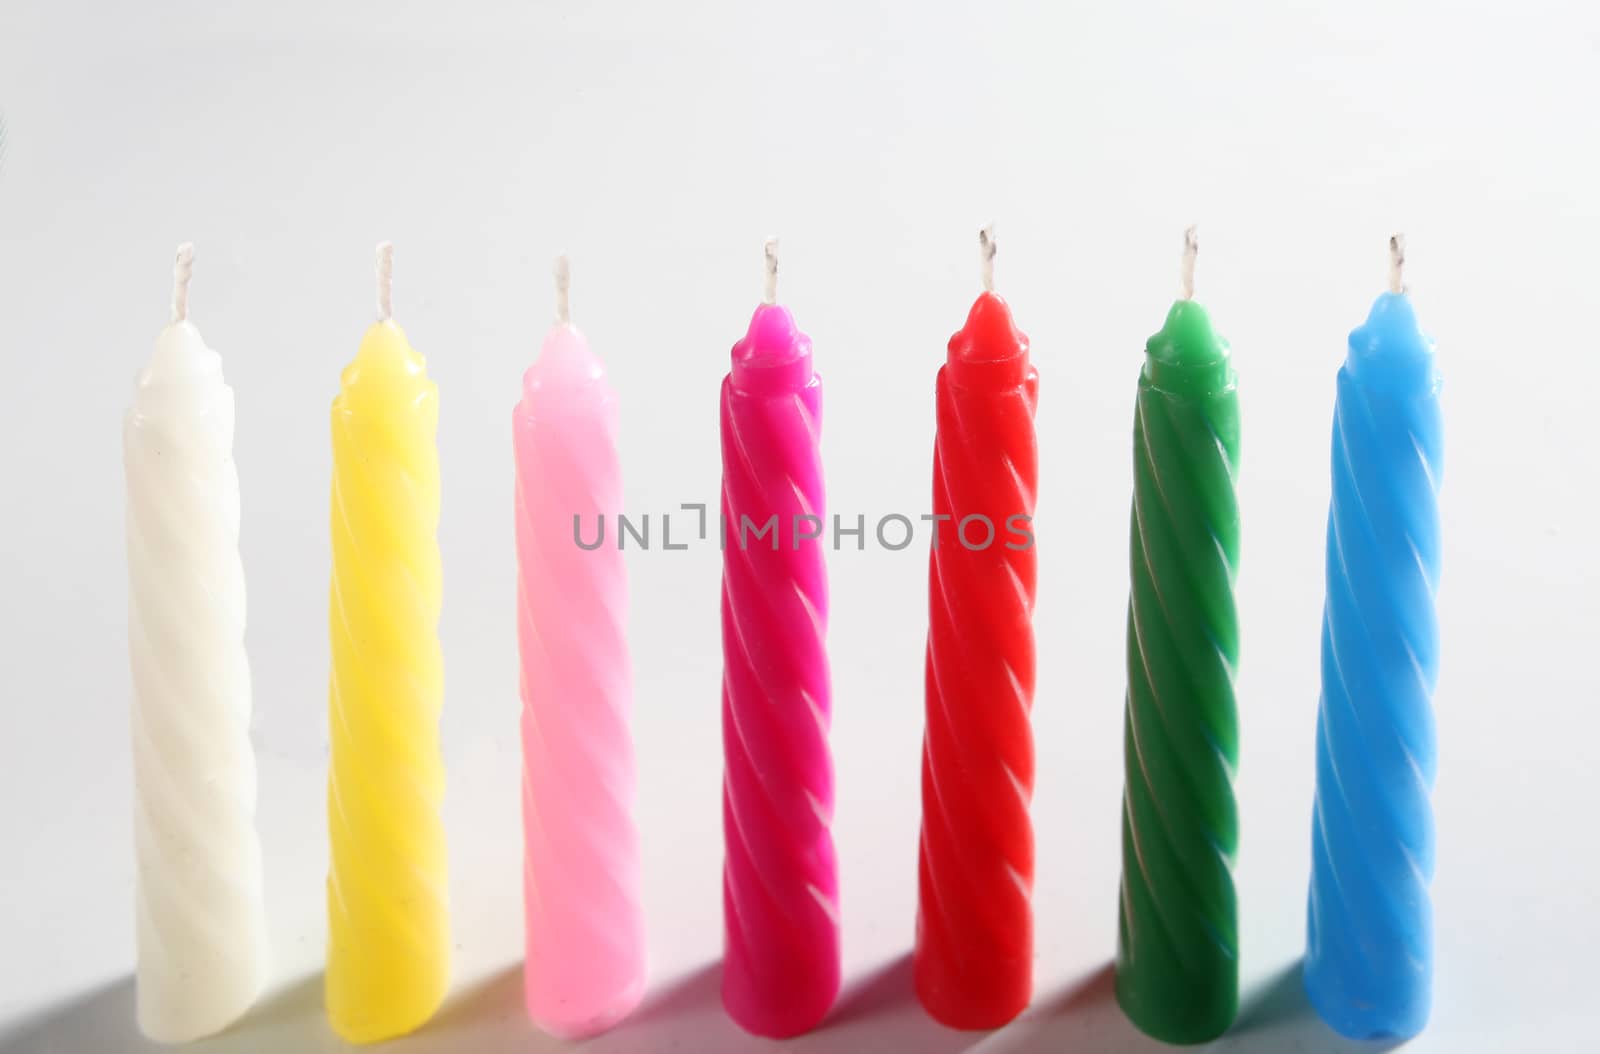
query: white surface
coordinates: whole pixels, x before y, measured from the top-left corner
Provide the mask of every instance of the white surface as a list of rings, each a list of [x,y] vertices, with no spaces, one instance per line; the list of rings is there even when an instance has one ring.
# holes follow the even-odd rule
[[[825,437],[833,509],[850,517],[927,510],[934,371],[978,288],[975,228],[999,222],[998,284],[1032,338],[1041,374],[1037,1009],[990,1039],[940,1032],[911,1003],[904,965],[914,910],[926,551],[847,550],[832,557],[838,809],[848,987],[838,1023],[793,1050],[1142,1050],[1095,972],[1114,952],[1131,406],[1140,349],[1175,293],[1181,227],[1202,223],[1198,292],[1235,346],[1245,414],[1240,898],[1246,1019],[1220,1049],[1339,1051],[1285,973],[1302,949],[1330,413],[1343,340],[1384,286],[1387,235],[1404,229],[1419,312],[1440,341],[1447,405],[1436,1009],[1417,1051],[1575,1051],[1595,1025],[1595,754],[1600,577],[1594,539],[1600,218],[1600,8],[1577,4],[1318,4],[1001,5],[706,4],[434,6],[283,3],[248,18],[233,4],[125,5],[9,0],[0,9],[0,101],[10,133],[0,181],[0,442],[6,510],[0,521],[0,846],[0,1052],[132,1050],[132,861],[120,418],[166,313],[172,247],[197,242],[191,310],[237,393],[244,552],[276,998],[210,1049],[257,1052],[330,1048],[317,979],[324,937],[328,402],[372,312],[372,245],[396,241],[395,308],[441,389],[448,805],[458,965],[454,1002],[405,1050],[551,1050],[519,1010],[520,898],[510,407],[550,315],[550,258],[573,253],[573,310],[620,389],[630,511],[716,500],[716,387],[761,290],[761,238],[783,235],[782,297],[814,339],[827,390]],[[632,559],[644,853],[654,989],[640,1018],[591,1050],[720,1052],[751,1047],[720,1014],[708,965],[719,955],[718,552],[704,545]]]

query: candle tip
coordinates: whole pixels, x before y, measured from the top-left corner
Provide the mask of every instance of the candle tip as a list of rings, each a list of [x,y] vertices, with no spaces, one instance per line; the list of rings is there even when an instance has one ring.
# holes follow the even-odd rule
[[[567,255],[563,254],[557,257],[554,263],[555,303],[557,324],[566,325],[570,323],[570,289],[571,273],[570,260]]]
[[[382,241],[376,247],[377,298],[379,322],[389,321],[393,316],[392,303],[393,266],[394,247],[392,242]]]
[[[980,251],[980,274],[983,291],[990,292],[994,291],[994,262],[997,251],[997,241],[995,235],[995,225],[991,223],[980,229],[978,236]]]
[[[778,248],[779,242],[777,236],[769,236],[764,243],[764,257],[765,277],[763,303],[770,305],[776,303],[776,297],[778,266]]]
[[[1405,261],[1405,239],[1403,234],[1397,233],[1392,235],[1389,240],[1389,288],[1391,293],[1398,295],[1406,292],[1403,280],[1403,269]]]
[[[1194,295],[1194,274],[1199,245],[1196,225],[1191,224],[1185,230],[1180,272],[1180,288],[1182,300],[1192,300]]]
[[[185,242],[178,246],[175,254],[174,271],[174,283],[171,307],[171,321],[176,322],[186,321],[188,312],[188,295],[191,278],[194,253],[193,243]]]

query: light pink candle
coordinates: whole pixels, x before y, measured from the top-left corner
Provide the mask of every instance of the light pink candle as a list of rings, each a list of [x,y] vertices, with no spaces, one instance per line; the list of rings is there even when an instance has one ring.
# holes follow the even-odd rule
[[[561,1038],[581,1038],[610,1028],[635,1008],[644,990],[646,967],[638,839],[632,813],[635,785],[634,751],[630,733],[631,669],[625,633],[627,589],[623,555],[613,539],[593,547],[598,524],[615,517],[622,507],[615,394],[581,333],[567,321],[565,259],[557,264],[558,319],[524,378],[523,398],[513,412],[519,576],[519,638],[523,709],[526,944],[525,993],[529,1015],[540,1028]]]
[[[837,996],[840,978],[837,863],[830,828],[834,804],[833,767],[828,741],[831,707],[829,670],[825,644],[827,589],[822,541],[824,493],[820,450],[821,384],[812,367],[811,345],[785,308],[775,304],[776,246],[768,244],[768,295],[732,354],[732,369],[721,389],[722,505],[726,532],[722,599],[725,869],[724,886],[726,940],[722,992],[725,1009],[742,1028],[759,1035],[788,1038],[819,1025]]]

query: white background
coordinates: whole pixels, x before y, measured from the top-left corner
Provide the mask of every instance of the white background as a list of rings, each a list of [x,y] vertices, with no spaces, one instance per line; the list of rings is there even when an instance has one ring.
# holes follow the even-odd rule
[[[1037,998],[1027,1018],[989,1038],[939,1030],[909,997],[925,619],[925,547],[831,556],[838,804],[847,986],[836,1021],[793,1050],[1142,1051],[1099,972],[1114,951],[1131,407],[1141,348],[1175,293],[1181,227],[1202,223],[1199,294],[1235,348],[1244,418],[1239,900],[1246,1009],[1220,1050],[1347,1050],[1304,1006],[1292,968],[1303,947],[1332,381],[1345,341],[1384,283],[1386,236],[1405,230],[1419,315],[1438,338],[1447,399],[1436,1013],[1417,1051],[1576,1051],[1595,1028],[1597,595],[1595,391],[1600,390],[1600,7],[1579,3],[985,4],[658,4],[346,5],[126,4],[5,0],[0,6],[0,101],[10,133],[0,178],[0,709],[0,1052],[140,1050],[132,1019],[132,897],[121,415],[167,309],[173,245],[198,244],[191,310],[234,385],[274,986],[256,1015],[204,1050],[296,1052],[336,1047],[319,1006],[324,923],[329,401],[372,311],[372,244],[396,242],[395,311],[441,387],[448,823],[458,969],[451,1003],[401,1051],[556,1050],[523,1017],[509,409],[550,316],[549,259],[574,256],[574,311],[620,390],[629,512],[716,500],[716,386],[759,293],[762,236],[783,235],[782,297],[814,339],[826,389],[825,445],[833,510],[851,517],[928,509],[933,375],[977,288],[975,228],[999,222],[998,282],[1032,340],[1040,375]],[[721,1016],[711,971],[720,951],[718,553],[704,546],[631,559],[643,840],[653,986],[639,1017],[591,1050],[716,1052],[756,1047]]]

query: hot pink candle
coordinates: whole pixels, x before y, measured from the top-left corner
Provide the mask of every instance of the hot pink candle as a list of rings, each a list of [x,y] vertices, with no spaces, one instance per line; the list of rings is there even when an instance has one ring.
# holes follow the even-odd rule
[[[637,1005],[646,975],[638,838],[631,812],[635,790],[634,752],[630,734],[631,670],[625,635],[627,588],[622,552],[596,532],[622,509],[615,395],[581,333],[567,321],[565,260],[557,267],[558,321],[546,337],[538,359],[525,374],[523,396],[513,413],[519,582],[519,636],[523,713],[526,942],[525,993],[528,1013],[543,1030],[567,1039],[593,1035],[617,1023]]]
[[[837,995],[840,981],[837,862],[830,830],[834,800],[832,761],[827,739],[831,713],[829,668],[825,646],[827,587],[822,543],[824,492],[820,449],[821,384],[812,367],[811,345],[786,309],[774,303],[776,258],[769,242],[767,298],[752,317],[747,334],[732,350],[732,368],[721,390],[722,505],[726,534],[722,601],[725,866],[724,891],[726,943],[722,990],[723,1005],[736,1023],[753,1034],[782,1038],[804,1033],[822,1021]]]

